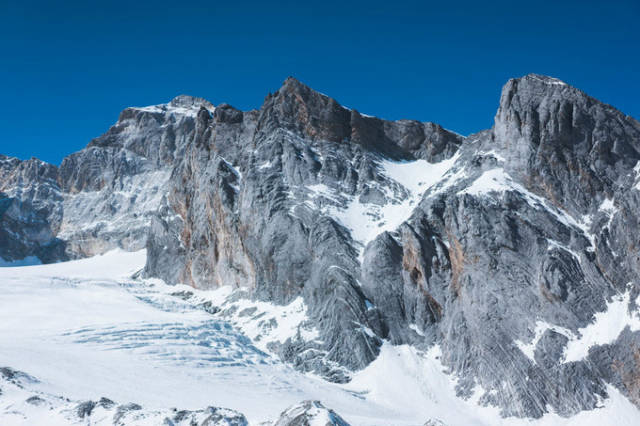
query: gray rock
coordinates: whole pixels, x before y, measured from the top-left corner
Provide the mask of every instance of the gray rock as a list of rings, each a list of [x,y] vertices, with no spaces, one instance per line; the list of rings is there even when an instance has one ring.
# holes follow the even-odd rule
[[[283,412],[273,426],[349,426],[348,423],[332,410],[327,408],[320,401],[304,401],[289,408]]]
[[[458,378],[458,394],[467,398],[481,384],[481,402],[501,407],[504,416],[539,417],[551,409],[565,417],[596,406],[610,383],[638,405],[640,366],[634,356],[640,337],[627,329],[615,342],[591,348],[586,359],[565,362],[565,347],[618,295],[630,292],[629,312],[638,310],[634,302],[640,291],[640,122],[556,79],[533,74],[509,81],[504,87],[493,127],[465,138],[432,123],[380,120],[346,108],[290,77],[276,93],[267,96],[260,110],[240,111],[225,103],[215,107],[201,99],[182,96],[165,105],[124,110],[115,126],[83,150],[66,158],[59,168],[34,160],[0,159],[0,256],[9,261],[35,255],[45,262],[91,255],[116,247],[132,250],[147,247],[148,257],[144,275],[205,289],[231,284],[253,298],[284,305],[302,296],[319,338],[307,340],[297,336],[271,349],[301,371],[312,371],[338,383],[348,381],[352,372],[371,363],[383,341],[425,348],[439,344],[444,365]],[[405,202],[411,193],[384,172],[383,162],[423,160],[434,163],[456,157],[452,169],[410,206],[409,220],[368,240],[359,239],[340,218],[349,206],[369,206],[368,214],[379,214],[382,206]],[[215,315],[215,306],[202,306]]]

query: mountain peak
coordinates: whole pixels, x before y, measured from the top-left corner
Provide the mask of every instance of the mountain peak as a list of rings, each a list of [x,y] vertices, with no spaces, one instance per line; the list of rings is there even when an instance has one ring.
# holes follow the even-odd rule
[[[554,85],[561,86],[568,86],[568,84],[561,80],[556,78],[544,75],[533,73],[531,73],[516,79],[517,80],[530,82],[536,84]]]
[[[267,96],[262,107],[263,121],[265,125],[270,122],[276,125],[300,132],[313,139],[317,138],[335,141],[341,141],[350,137],[351,133],[350,125],[351,111],[341,105],[333,99],[312,89],[293,77],[288,77],[274,94]]]
[[[203,106],[208,109],[213,109],[213,104],[205,99],[188,95],[181,94],[172,99],[167,106],[176,107],[190,108]]]

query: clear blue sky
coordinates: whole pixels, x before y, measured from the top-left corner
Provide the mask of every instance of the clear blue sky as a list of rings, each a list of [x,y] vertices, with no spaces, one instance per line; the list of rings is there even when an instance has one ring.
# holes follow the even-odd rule
[[[639,0],[608,1],[436,1],[362,1],[281,2],[221,1],[137,1],[117,2],[0,0],[0,114],[1,120],[0,153],[25,158],[33,156],[58,164],[65,155],[80,149],[114,123],[123,107],[162,103],[181,93],[204,97],[217,104],[225,101],[241,109],[258,108],[269,91],[275,91],[289,74],[361,112],[389,119],[407,118],[435,122],[465,135],[492,126],[501,87],[509,78],[534,72],[558,77],[640,119],[640,4]]]

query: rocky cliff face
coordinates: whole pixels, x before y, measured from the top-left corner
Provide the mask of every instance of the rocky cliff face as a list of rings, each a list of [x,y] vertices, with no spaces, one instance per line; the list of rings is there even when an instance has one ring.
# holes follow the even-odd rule
[[[128,108],[121,113],[118,122],[104,135],[95,139],[84,149],[65,158],[59,168],[35,159],[22,161],[4,156],[0,157],[0,212],[3,225],[0,229],[0,255],[7,260],[14,260],[29,256],[36,256],[45,262],[95,255],[117,247],[133,250],[145,247],[151,217],[158,209],[165,194],[175,158],[181,156],[194,135],[196,115],[200,108],[213,110],[213,106],[203,99],[181,96],[167,104],[142,108]]]
[[[125,109],[114,128],[56,167],[34,160],[1,159],[0,255],[8,261],[34,254],[44,261],[91,255],[116,247],[149,249],[145,275],[206,289],[228,284],[245,290],[250,297],[285,305],[302,296],[318,336],[299,335],[271,349],[298,368],[341,382],[376,358],[382,340],[421,347],[441,346],[442,361],[457,378],[461,397],[480,392],[482,402],[500,407],[504,415],[536,418],[551,410],[565,416],[596,407],[610,383],[640,405],[640,323],[636,303],[639,292],[640,122],[564,83],[545,76],[529,75],[506,83],[493,128],[464,138],[435,124],[403,120],[391,122],[360,114],[290,78],[255,111],[240,111],[226,104],[215,107],[200,98],[180,97],[163,106]]]

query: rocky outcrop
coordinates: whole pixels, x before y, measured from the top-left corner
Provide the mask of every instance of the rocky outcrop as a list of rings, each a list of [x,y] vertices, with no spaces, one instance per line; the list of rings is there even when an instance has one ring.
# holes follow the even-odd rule
[[[589,348],[586,327],[621,294],[630,293],[632,301],[638,295],[637,238],[638,210],[628,207],[637,204],[636,171],[640,124],[633,119],[563,83],[547,77],[532,75],[506,83],[493,130],[468,137],[460,149],[460,157],[448,179],[428,191],[408,222],[395,233],[383,234],[367,247],[363,269],[364,294],[378,307],[393,343],[432,342],[442,346],[444,361],[460,379],[458,389],[461,395],[470,395],[478,384],[483,389],[481,401],[502,407],[504,415],[540,417],[550,407],[565,417],[597,406],[598,398],[606,396],[604,369],[615,377],[619,388],[631,398],[635,393],[634,379],[640,374],[627,351],[616,350],[612,358],[610,346]],[[640,337],[634,326],[637,306],[632,302],[624,306],[631,317],[623,335],[629,347],[636,347]],[[570,340],[574,348],[581,339],[585,341],[581,357],[571,357],[567,352]],[[412,335],[407,329],[414,324],[421,336]],[[625,365],[625,369],[610,367],[614,364]]]
[[[24,161],[0,155],[0,257],[8,261],[15,261],[31,256],[36,256],[45,263],[65,258],[65,242],[57,237],[62,222],[62,193],[58,183],[58,171],[56,167],[34,158]]]
[[[0,157],[1,182],[0,187],[0,256],[6,260],[14,260],[36,255],[43,263],[95,255],[117,247],[132,250],[144,248],[149,231],[152,215],[156,213],[167,190],[167,185],[175,159],[184,154],[185,146],[193,140],[197,112],[202,108],[212,113],[214,107],[203,99],[179,96],[167,104],[141,108],[127,108],[120,115],[118,122],[102,136],[93,140],[86,148],[65,158],[59,167],[34,159],[23,161],[14,158]]]
[[[118,426],[140,424],[153,424],[195,426],[249,426],[245,416],[237,411],[216,407],[209,407],[197,410],[180,410],[175,408],[161,409],[147,409],[135,403],[118,404],[105,396],[97,400],[74,401],[37,390],[38,379],[20,371],[7,367],[1,367],[0,373],[0,416],[9,424],[40,424],[44,419],[51,424],[82,424]]]
[[[304,401],[299,404],[293,406],[284,411],[279,418],[272,426],[349,426],[348,423],[332,410],[327,408],[320,401]]]
[[[45,261],[95,254],[116,246],[131,249],[147,247],[148,259],[144,274],[205,289],[228,285],[244,289],[247,296],[285,305],[301,297],[318,336],[299,335],[271,348],[295,367],[341,383],[376,358],[382,340],[421,347],[441,346],[443,363],[458,379],[458,393],[465,398],[479,392],[480,402],[497,406],[508,416],[539,417],[550,410],[565,416],[596,407],[611,384],[637,404],[640,372],[635,349],[640,341],[636,299],[640,292],[640,208],[640,122],[558,80],[530,74],[505,84],[493,128],[464,138],[433,123],[382,120],[360,114],[290,78],[255,111],[240,111],[225,103],[215,108],[203,99],[180,97],[163,106],[125,109],[115,127],[56,168],[34,160],[2,159],[0,173],[10,179],[2,186],[0,255],[9,259],[35,254]],[[609,312],[621,315],[619,335],[608,340],[593,331]]]

